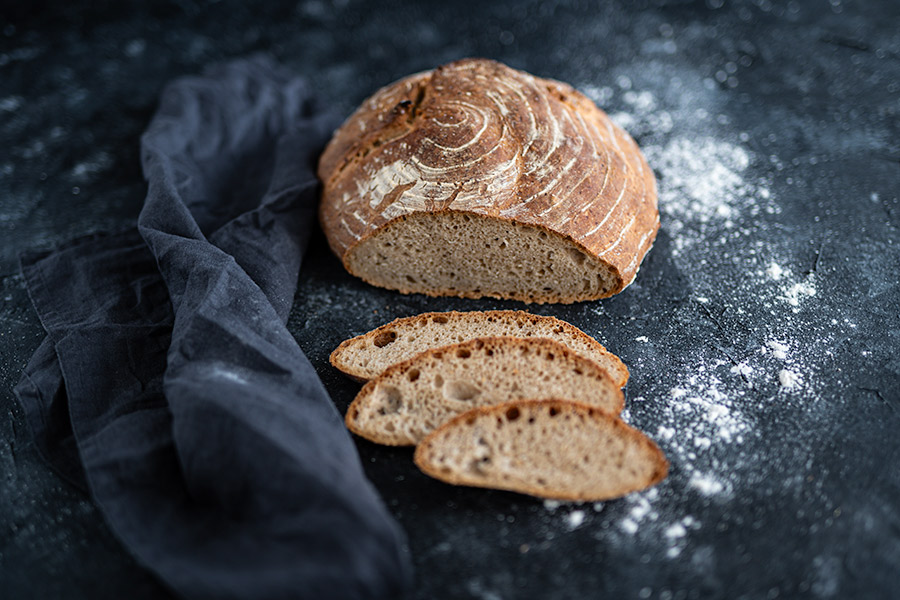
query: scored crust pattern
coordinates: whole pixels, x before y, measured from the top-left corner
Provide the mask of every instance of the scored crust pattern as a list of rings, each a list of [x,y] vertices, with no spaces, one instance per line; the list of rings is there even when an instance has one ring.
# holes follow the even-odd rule
[[[332,249],[344,259],[348,250],[392,220],[414,212],[460,211],[540,227],[574,241],[578,246],[609,264],[621,279],[616,292],[633,280],[643,257],[652,244],[659,226],[655,177],[634,141],[589,100],[570,86],[554,80],[538,78],[490,60],[466,59],[399,80],[374,93],[338,130],[319,161],[319,176],[324,185],[320,217]]]

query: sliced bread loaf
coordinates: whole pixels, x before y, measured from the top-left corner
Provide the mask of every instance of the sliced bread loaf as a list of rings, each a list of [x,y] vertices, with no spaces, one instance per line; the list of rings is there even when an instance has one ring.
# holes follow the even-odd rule
[[[490,60],[465,59],[401,79],[377,91],[338,129],[319,160],[318,175],[323,184],[319,218],[330,245],[349,272],[376,286],[434,296],[493,297],[540,303],[573,302],[612,296],[632,282],[659,228],[655,176],[633,139],[585,96],[567,84],[530,75]]]
[[[611,414],[618,414],[625,403],[621,389],[597,364],[576,354],[557,342],[542,338],[484,337],[426,351],[406,361],[393,365],[365,385],[349,407],[344,421],[351,431],[374,442],[390,445],[414,445],[445,421],[472,408],[519,399],[564,397],[583,402]]]
[[[426,313],[399,319],[364,334],[345,341],[330,355],[331,364],[357,380],[371,380],[391,365],[408,359],[425,350],[481,337],[503,336],[548,338],[563,344],[578,354],[599,364],[619,387],[624,386],[628,378],[628,370],[619,358],[609,352],[598,342],[573,325],[550,316],[535,315],[521,311],[485,311]]]
[[[653,485],[665,478],[669,464],[660,450],[650,439],[617,418],[592,407],[567,401],[546,400],[542,401],[520,401],[473,409],[448,421],[426,437],[416,449],[414,459],[417,466],[428,475],[452,484],[509,490],[546,498],[576,501],[598,501],[615,498]]]

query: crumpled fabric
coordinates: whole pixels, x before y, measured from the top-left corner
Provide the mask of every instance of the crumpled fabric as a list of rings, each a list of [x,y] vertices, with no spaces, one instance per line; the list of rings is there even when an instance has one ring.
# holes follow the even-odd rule
[[[21,265],[30,296],[47,334],[15,389],[39,449],[60,475],[89,492],[115,535],[142,565],[156,573],[175,593],[187,598],[400,598],[410,585],[411,568],[403,534],[364,475],[355,447],[319,378],[285,325],[297,284],[299,268],[316,215],[317,189],[314,162],[337,120],[317,105],[308,83],[261,56],[210,68],[203,76],[179,78],[164,89],[159,109],[141,140],[141,160],[149,191],[135,230],[78,240],[50,253],[23,256]]]

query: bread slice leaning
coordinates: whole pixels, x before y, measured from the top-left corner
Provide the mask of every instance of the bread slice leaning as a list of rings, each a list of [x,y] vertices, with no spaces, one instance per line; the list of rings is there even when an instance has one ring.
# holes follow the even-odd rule
[[[531,314],[522,311],[498,310],[499,311],[441,312],[425,313],[392,321],[367,333],[342,342],[330,357],[331,364],[353,378],[364,381],[374,378],[391,365],[408,359],[425,350],[481,337],[503,336],[548,338],[563,344],[581,356],[592,360],[605,369],[619,388],[627,383],[629,374],[627,368],[618,357],[607,351],[605,347],[576,327],[554,317]]]
[[[611,414],[618,414],[624,406],[623,392],[597,364],[574,353],[559,343],[542,338],[491,337],[472,340],[426,351],[406,361],[393,365],[363,387],[348,409],[344,422],[351,431],[374,442],[389,445],[414,445],[447,420],[472,408],[520,399],[564,397],[579,401]]]
[[[471,410],[447,422],[426,437],[416,449],[414,459],[417,466],[428,475],[452,484],[508,490],[545,498],[574,501],[600,501],[619,497],[654,485],[667,476],[668,463],[663,454],[651,440],[616,417],[586,405],[560,400],[519,401]]]

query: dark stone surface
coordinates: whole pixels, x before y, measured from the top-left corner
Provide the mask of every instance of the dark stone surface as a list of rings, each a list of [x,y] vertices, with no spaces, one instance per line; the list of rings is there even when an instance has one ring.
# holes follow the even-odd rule
[[[428,479],[411,466],[411,452],[358,443],[369,473],[408,532],[417,572],[416,598],[655,598],[896,597],[900,592],[900,292],[900,7],[894,2],[790,2],[626,3],[546,2],[382,3],[347,0],[340,2],[274,3],[33,3],[6,10],[0,30],[0,564],[4,598],[166,598],[167,592],[126,554],[89,501],[49,471],[34,449],[11,390],[42,333],[16,268],[16,254],[93,232],[119,230],[134,223],[146,190],[139,171],[138,141],[166,81],[220,59],[264,50],[311,77],[324,95],[346,113],[381,84],[462,56],[488,56],[584,90],[637,137],[660,177],[662,231],[634,284],[615,299],[577,305],[530,307],[576,323],[619,353],[631,369],[627,418],[655,438],[672,461],[671,476],[655,490],[598,505],[552,507],[515,494],[453,488]],[[304,266],[289,326],[342,410],[358,388],[328,367],[327,355],[339,341],[393,318],[425,310],[518,307],[515,303],[423,298],[374,289],[348,276],[318,236]]]

